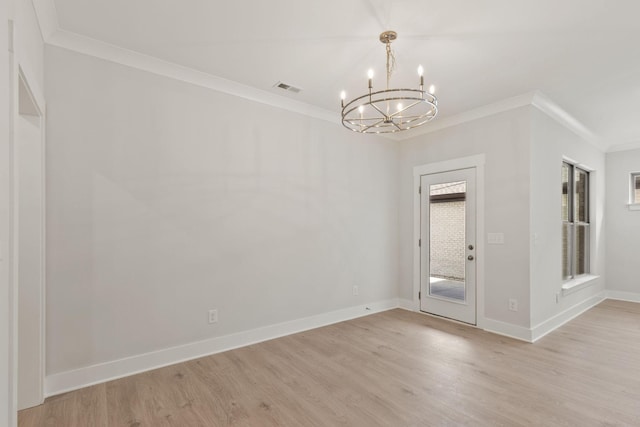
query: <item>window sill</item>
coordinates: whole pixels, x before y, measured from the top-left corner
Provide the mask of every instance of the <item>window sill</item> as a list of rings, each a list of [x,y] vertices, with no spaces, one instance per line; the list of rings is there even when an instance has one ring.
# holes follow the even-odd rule
[[[600,276],[588,274],[577,278],[572,279],[564,283],[561,287],[563,295],[567,295],[587,287],[593,285]]]
[[[640,203],[632,203],[627,205],[629,210],[632,211],[640,211]]]

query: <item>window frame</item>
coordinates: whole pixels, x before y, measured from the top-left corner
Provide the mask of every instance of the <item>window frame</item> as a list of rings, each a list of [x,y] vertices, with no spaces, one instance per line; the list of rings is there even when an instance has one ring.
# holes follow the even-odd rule
[[[563,247],[562,254],[562,281],[567,282],[589,276],[591,275],[591,239],[592,234],[591,225],[591,208],[590,204],[592,171],[584,167],[565,159],[562,163],[562,168],[568,167],[567,187],[566,191],[567,199],[567,218],[565,219],[564,211],[561,215],[563,234],[565,226],[567,228],[568,252],[566,259],[568,260],[568,275],[565,275],[565,252]],[[577,205],[576,191],[578,172],[582,172],[586,176],[584,194],[584,219],[582,222],[578,217],[579,209]],[[583,248],[584,254],[584,272],[577,274],[578,266],[578,234],[577,230],[581,227],[585,228],[586,232],[586,241]],[[561,176],[561,197],[564,197],[564,178]]]

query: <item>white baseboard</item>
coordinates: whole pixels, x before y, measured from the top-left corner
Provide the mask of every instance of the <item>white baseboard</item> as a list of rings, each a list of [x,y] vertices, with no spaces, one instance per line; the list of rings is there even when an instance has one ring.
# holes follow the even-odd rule
[[[411,311],[419,311],[419,303],[416,301],[408,300],[410,299],[399,298],[398,301],[398,308],[399,308]]]
[[[489,332],[495,333],[524,341],[533,343],[596,305],[603,301],[607,298],[607,293],[603,291],[571,307],[531,328],[511,324],[491,319],[485,318],[483,322],[483,329]],[[640,301],[640,294],[638,297],[638,301]]]
[[[607,298],[609,299],[627,301],[640,303],[640,293],[637,293],[624,291],[608,290],[607,293]]]
[[[328,325],[399,307],[398,299],[391,299],[372,303],[361,305],[246,331],[155,351],[68,371],[48,375],[45,379],[45,396],[51,396],[139,373],[225,351]]]
[[[300,332],[396,308],[419,312],[419,308],[413,300],[399,298],[361,305],[238,333],[191,343],[77,369],[49,375],[45,379],[45,396],[47,397],[170,365]],[[528,342],[534,342],[596,305],[607,298],[636,302],[640,302],[640,294],[620,291],[608,290],[594,296],[564,311],[532,328],[525,327],[487,318],[482,319],[482,330]]]
[[[573,306],[562,312],[531,328],[531,342],[534,342],[563,325],[606,299],[607,299],[607,291],[603,291]]]
[[[523,326],[514,325],[496,320],[484,318],[478,320],[477,328],[500,335],[502,335],[524,341],[531,342],[531,331]],[[420,302],[398,297],[398,308],[406,310],[420,312]]]
[[[531,342],[531,330],[524,326],[516,325],[488,318],[484,318],[482,322],[482,329],[486,331],[527,342]]]
[[[484,318],[482,319],[478,319],[478,323],[477,328],[493,333],[525,341],[530,342],[530,331],[528,328],[503,322],[491,319]],[[407,299],[399,298],[398,301],[398,307],[410,311],[419,312],[425,314],[429,314],[420,311],[419,302]]]
[[[476,327],[485,331],[528,342],[532,342],[530,338],[531,334],[529,329],[525,327],[511,324],[487,318],[479,318]],[[398,307],[410,311],[419,312],[425,314],[429,313],[420,312],[419,301],[413,301],[408,299],[398,298]]]

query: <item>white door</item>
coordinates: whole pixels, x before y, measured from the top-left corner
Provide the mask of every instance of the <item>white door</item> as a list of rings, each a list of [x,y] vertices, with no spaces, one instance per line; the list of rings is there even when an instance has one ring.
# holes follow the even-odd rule
[[[468,168],[421,176],[420,203],[420,257],[421,261],[420,276],[420,307],[422,311],[476,325],[476,319],[476,168]]]

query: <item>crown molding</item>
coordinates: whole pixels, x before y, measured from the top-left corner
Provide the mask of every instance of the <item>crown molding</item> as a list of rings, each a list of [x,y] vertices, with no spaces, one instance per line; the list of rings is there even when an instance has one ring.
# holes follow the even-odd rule
[[[59,25],[57,12],[54,0],[32,0],[32,4],[34,8],[43,40],[46,42],[52,37],[55,32],[59,30]]]
[[[333,123],[339,123],[339,115],[334,112],[302,102],[294,100],[246,85],[189,68],[94,39],[59,29],[52,34],[46,42],[47,44],[98,58],[155,74],[239,97]]]
[[[396,135],[394,139],[399,140],[406,140],[418,136],[438,131],[447,128],[486,117],[496,114],[532,104],[536,92],[529,92],[524,94],[509,98],[489,104],[458,114],[441,118],[413,131],[408,135]]]
[[[50,0],[32,0],[44,42],[50,45],[62,48],[159,75],[239,97],[333,123],[339,123],[339,114],[316,106],[288,98],[246,85],[199,71],[137,52],[61,29],[58,20],[54,2]]]
[[[531,104],[539,110],[558,122],[560,124],[577,135],[600,151],[605,152],[607,148],[596,136],[593,132],[592,132],[578,120],[540,91],[535,91]]]
[[[632,142],[624,143],[622,144],[610,145],[608,149],[607,148],[607,153],[626,151],[631,150],[640,149],[640,141],[634,141]]]
[[[37,16],[44,41],[48,44],[148,72],[268,105],[336,124],[340,124],[340,118],[338,113],[263,90],[199,71],[137,52],[64,30],[60,28],[54,1],[50,0],[32,0]],[[424,126],[402,134],[379,135],[386,138],[399,141],[405,140],[528,105],[532,105],[601,151],[620,151],[629,149],[640,148],[640,142],[612,147],[607,147],[585,126],[540,91],[532,91],[473,109],[456,115],[441,118]]]
[[[563,109],[540,91],[537,90],[489,104],[455,115],[446,117],[425,126],[406,136],[397,136],[393,139],[400,140],[405,140],[454,126],[525,106],[531,105],[555,120],[560,124],[577,135],[600,151],[605,152],[606,148],[594,134],[579,121]]]

